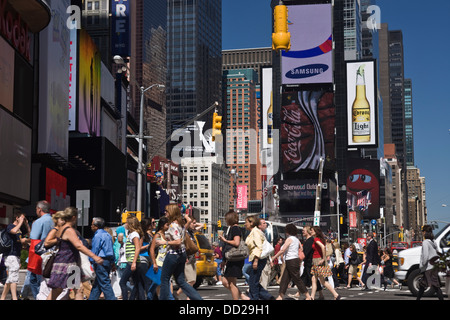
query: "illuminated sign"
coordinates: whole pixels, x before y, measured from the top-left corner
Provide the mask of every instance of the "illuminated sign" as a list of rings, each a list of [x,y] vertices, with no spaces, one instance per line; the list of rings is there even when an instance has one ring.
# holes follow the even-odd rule
[[[7,5],[8,1],[6,0],[0,0],[0,34],[23,56],[29,61],[31,60],[30,55],[31,37],[30,39],[28,25],[22,21],[20,14],[14,11],[13,11],[12,7]]]
[[[128,0],[115,0],[111,2],[112,6],[112,47],[112,55],[130,56],[130,23],[129,19],[130,13],[130,5]]]

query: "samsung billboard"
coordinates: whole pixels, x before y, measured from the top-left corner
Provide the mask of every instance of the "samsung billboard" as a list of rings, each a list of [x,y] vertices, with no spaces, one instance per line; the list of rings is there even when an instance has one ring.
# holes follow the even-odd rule
[[[318,4],[314,5],[298,5],[288,6],[288,26],[291,37],[291,48],[288,52],[282,51],[282,84],[298,84],[329,83],[333,83],[333,67],[332,63],[333,59],[332,18],[332,8],[331,4]]]

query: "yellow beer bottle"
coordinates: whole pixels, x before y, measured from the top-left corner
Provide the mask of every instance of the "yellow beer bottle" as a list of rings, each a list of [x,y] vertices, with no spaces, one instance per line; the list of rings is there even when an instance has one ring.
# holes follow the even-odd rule
[[[354,143],[360,143],[369,142],[371,139],[370,106],[368,101],[366,97],[366,88],[364,74],[364,69],[365,65],[363,64],[358,68],[356,78],[356,97],[353,103],[352,108],[352,138]]]
[[[268,137],[267,135],[267,142],[268,144],[272,144],[273,142],[273,92],[271,92],[271,96],[270,105],[267,112],[267,117],[268,121],[267,128],[268,132],[267,130]]]

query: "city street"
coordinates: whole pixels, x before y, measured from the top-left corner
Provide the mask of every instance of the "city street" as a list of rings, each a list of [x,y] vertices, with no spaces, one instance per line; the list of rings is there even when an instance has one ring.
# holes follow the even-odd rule
[[[392,288],[389,285],[386,291],[382,289],[376,289],[367,291],[363,291],[358,287],[355,286],[350,289],[345,289],[343,285],[336,290],[341,296],[341,300],[350,301],[378,301],[382,300],[389,301],[395,300],[404,301],[414,301],[417,299],[410,292],[406,286],[403,286],[402,290],[399,290],[398,287]],[[231,299],[231,295],[229,291],[221,285],[210,285],[204,282],[197,290],[205,301],[228,301]],[[294,298],[290,297],[296,293],[296,287],[288,289],[285,300],[294,300]],[[238,279],[238,286],[242,292],[246,292],[248,288],[243,279]],[[274,297],[278,296],[279,287],[275,285],[276,286],[269,286],[268,290]],[[18,287],[19,293],[22,288],[26,273],[21,271],[20,276],[20,281]],[[325,300],[333,300],[331,293],[325,289],[324,294]],[[422,301],[436,301],[437,297],[423,297]],[[183,300],[187,297],[183,294],[179,295],[179,300]],[[444,298],[448,299],[448,295],[444,294]],[[0,285],[0,290],[3,290],[3,286]],[[299,300],[304,300],[304,295]],[[10,295],[8,295],[8,299],[10,299]],[[316,295],[316,299],[318,299],[318,295]]]
[[[354,287],[350,289],[344,289],[344,285],[337,289],[337,291],[341,296],[341,300],[353,300],[357,301],[362,300],[401,300],[405,301],[410,300],[417,300],[410,292],[407,287],[403,286],[401,291],[396,287],[392,289],[389,285],[386,291],[382,289],[375,290],[363,291],[358,287]],[[221,285],[203,285],[198,288],[198,290],[201,296],[206,300],[227,300],[231,299],[231,293]],[[268,290],[274,297],[278,296],[279,286],[269,286]],[[248,291],[248,286],[244,284],[244,282],[241,278],[238,282],[238,286],[242,292]],[[288,295],[293,295],[297,292],[295,287],[287,290],[286,300],[294,300]],[[328,290],[324,290],[324,294],[325,300],[334,300],[331,294]],[[423,301],[432,300],[437,300],[436,296],[431,298],[424,297]],[[299,300],[302,300],[306,297],[302,296]],[[316,294],[316,299],[319,297]],[[184,299],[184,296],[179,297]],[[448,298],[445,294],[444,297]]]

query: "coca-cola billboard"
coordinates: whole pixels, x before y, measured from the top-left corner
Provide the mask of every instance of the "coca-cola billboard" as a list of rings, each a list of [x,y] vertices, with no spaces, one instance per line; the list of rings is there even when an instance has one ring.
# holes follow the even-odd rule
[[[335,157],[335,116],[334,93],[326,90],[311,91],[307,90],[296,90],[283,93],[280,117],[281,123],[281,147],[282,173],[294,172],[298,172],[302,170],[319,170],[320,157],[325,159],[325,166],[330,168],[334,167]]]

